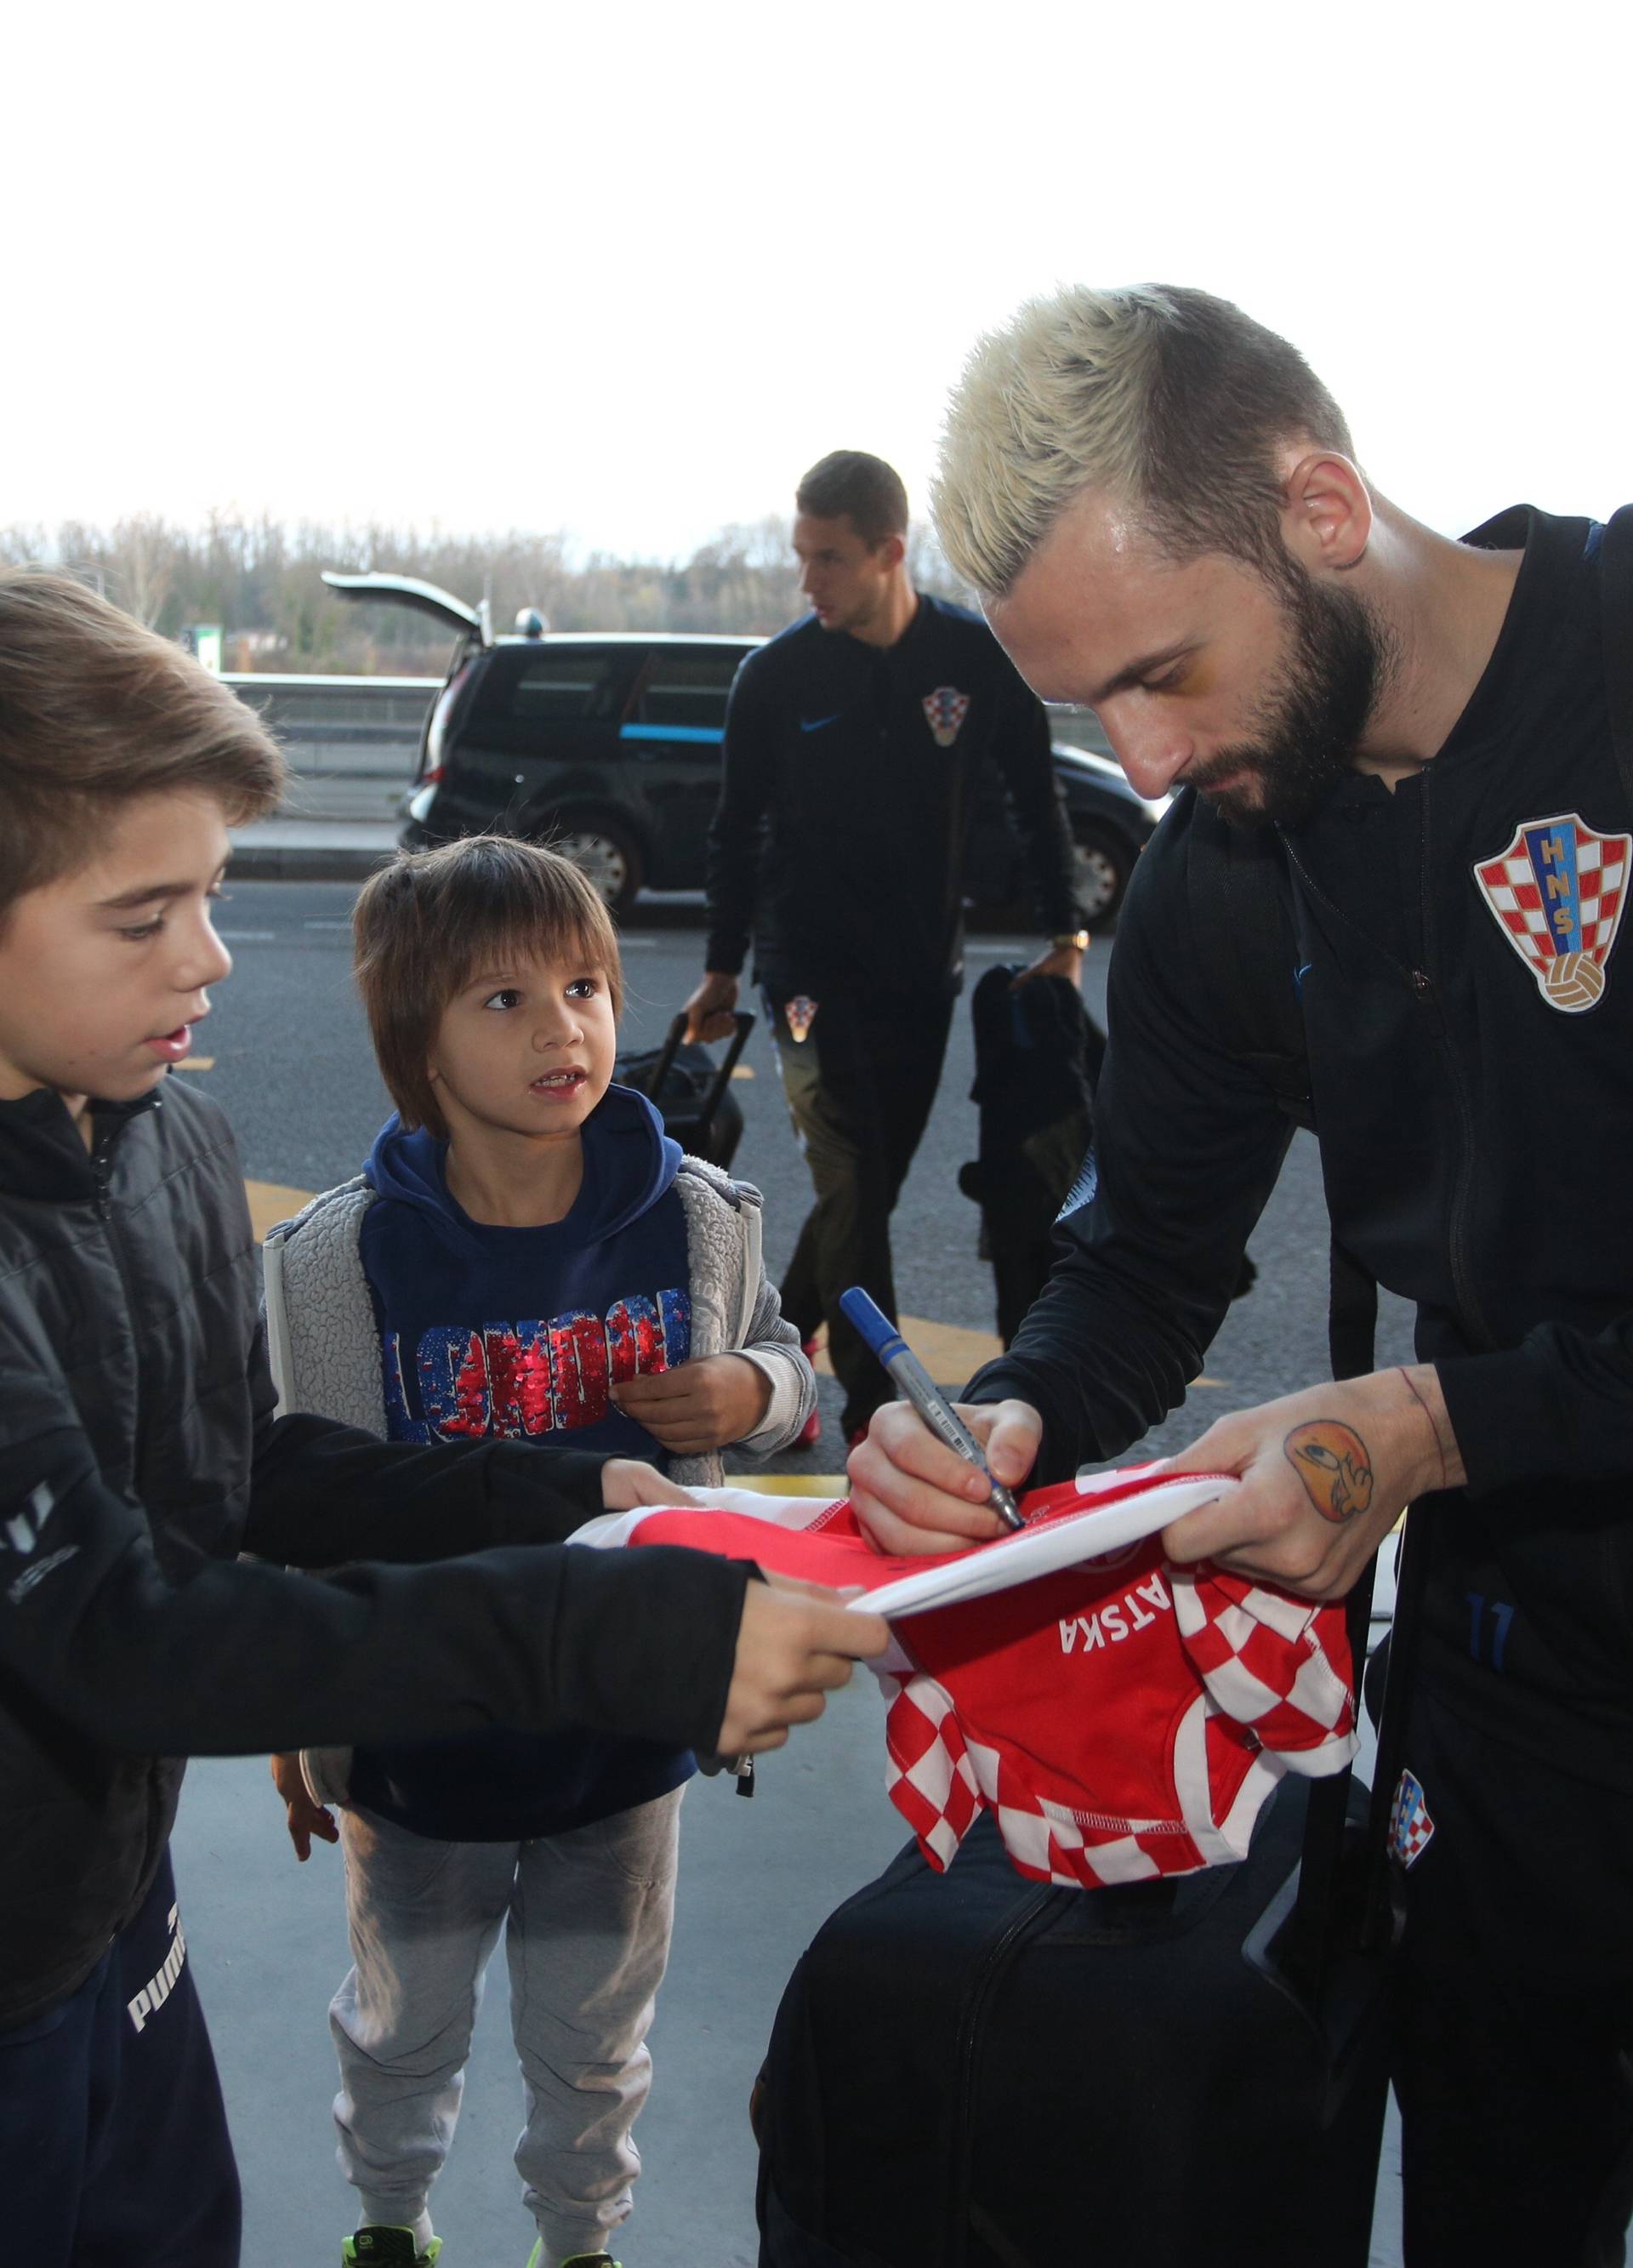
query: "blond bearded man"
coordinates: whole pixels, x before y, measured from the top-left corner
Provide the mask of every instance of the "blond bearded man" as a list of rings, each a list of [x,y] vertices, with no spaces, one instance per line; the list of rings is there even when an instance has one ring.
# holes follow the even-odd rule
[[[1417,1363],[1239,1412],[1208,1429],[1177,1464],[1239,1472],[1247,1486],[1169,1531],[1168,1548],[1330,1598],[1345,1593],[1408,1499],[1429,1539],[1431,1584],[1407,1739],[1413,1833],[1398,1855],[1406,1918],[1397,2083],[1404,2116],[1407,2257],[1412,2264],[1621,2262],[1628,2213],[1633,2024],[1633,977],[1619,933],[1633,837],[1633,798],[1615,752],[1607,672],[1633,623],[1605,619],[1606,581],[1622,533],[1519,507],[1457,542],[1434,533],[1371,487],[1339,409],[1291,345],[1200,291],[1062,291],[979,347],[952,401],[935,512],[943,541],[1019,668],[1042,698],[1092,704],[1140,792],[1181,792],[1135,876],[1116,946],[1092,1197],[1066,1222],[1067,1253],[1007,1356],[978,1373],[966,1397],[999,1480],[1050,1479],[1120,1452],[1181,1402],[1225,1311],[1243,1246],[1280,1168],[1287,1122],[1209,1012],[1219,961],[1188,889],[1188,858],[1211,822],[1272,828],[1329,1204],[1340,1241],[1416,1310]],[[862,1513],[893,1550],[995,1532],[976,1482],[900,1407],[881,1412],[850,1465]]]

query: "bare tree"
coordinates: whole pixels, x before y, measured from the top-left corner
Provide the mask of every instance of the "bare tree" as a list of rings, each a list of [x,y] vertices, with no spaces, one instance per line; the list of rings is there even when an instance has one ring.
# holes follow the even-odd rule
[[[108,594],[146,626],[157,627],[177,579],[177,550],[186,540],[175,538],[162,519],[144,513],[116,523],[110,545],[101,546],[108,580]]]
[[[504,630],[522,608],[537,608],[555,630],[617,629],[775,633],[803,611],[787,519],[778,514],[723,527],[684,560],[631,559],[599,552],[575,556],[563,534],[512,529],[484,535],[369,524],[362,527],[306,523],[291,527],[220,508],[195,532],[143,513],[118,522],[110,534],[86,525],[0,528],[0,561],[57,558],[167,636],[199,620],[222,623],[232,666],[250,669],[395,675],[442,674],[451,642],[423,615],[394,605],[360,606],[341,600],[320,579],[324,567],[393,571],[433,583],[474,602],[488,588],[496,626]],[[926,527],[915,526],[909,538],[908,565],[921,587],[963,598]]]

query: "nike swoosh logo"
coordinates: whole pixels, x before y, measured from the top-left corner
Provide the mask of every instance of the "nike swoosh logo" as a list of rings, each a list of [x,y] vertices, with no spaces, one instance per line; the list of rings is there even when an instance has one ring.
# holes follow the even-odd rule
[[[800,718],[800,728],[802,732],[810,733],[819,730],[837,720],[840,712],[835,712],[828,716],[814,718]]]

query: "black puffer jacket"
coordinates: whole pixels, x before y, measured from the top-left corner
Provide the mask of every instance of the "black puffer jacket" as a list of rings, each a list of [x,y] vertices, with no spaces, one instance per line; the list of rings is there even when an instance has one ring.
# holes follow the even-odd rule
[[[681,1745],[712,1747],[724,1712],[747,1569],[682,1551],[539,1550],[599,1509],[601,1458],[500,1443],[424,1449],[390,1444],[309,1416],[276,1420],[257,1315],[256,1259],[235,1148],[220,1113],[178,1081],[139,1105],[99,1108],[89,1156],[59,1098],[45,1090],[0,1106],[0,2034],[72,1992],[141,1902],[167,1840],[186,1752],[232,1753],[458,1732],[500,1723],[535,1731],[566,1719]],[[325,1581],[236,1560],[239,1552],[345,1571]],[[371,1557],[437,1567],[348,1565]]]

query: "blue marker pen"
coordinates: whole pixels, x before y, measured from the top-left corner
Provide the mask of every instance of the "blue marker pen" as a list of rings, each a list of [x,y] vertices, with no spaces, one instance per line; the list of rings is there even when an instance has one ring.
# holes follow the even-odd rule
[[[840,1295],[841,1310],[879,1359],[904,1396],[938,1439],[989,1479],[991,1506],[1008,1528],[1019,1531],[1026,1526],[1011,1493],[992,1479],[982,1449],[893,1325],[863,1288],[853,1286]]]

